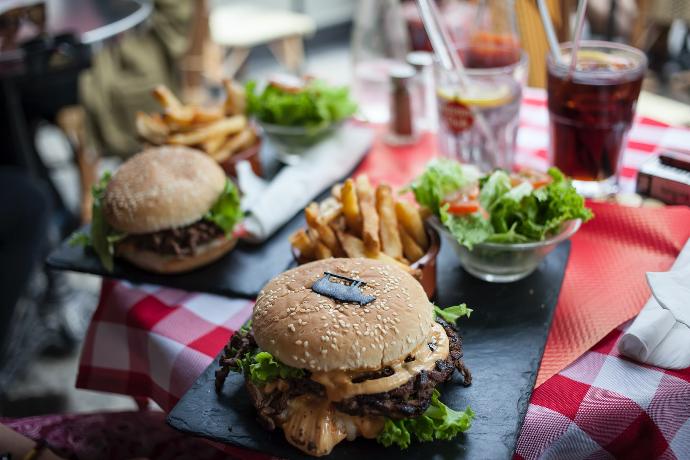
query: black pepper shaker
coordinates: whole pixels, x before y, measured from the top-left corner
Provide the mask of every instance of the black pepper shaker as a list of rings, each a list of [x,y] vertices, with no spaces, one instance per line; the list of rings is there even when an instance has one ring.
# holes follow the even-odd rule
[[[392,67],[389,72],[391,86],[390,101],[390,113],[389,130],[385,140],[388,143],[395,145],[411,144],[417,141],[418,135],[415,119],[413,99],[413,90],[415,71],[411,66],[405,65],[401,65]]]

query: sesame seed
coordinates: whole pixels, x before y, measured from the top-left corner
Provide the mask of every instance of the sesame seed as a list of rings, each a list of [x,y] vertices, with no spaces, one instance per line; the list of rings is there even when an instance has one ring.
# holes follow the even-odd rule
[[[296,340],[295,343],[296,345],[300,345],[302,344],[302,340]]]
[[[295,328],[293,324],[291,322],[289,325],[288,323],[288,328],[291,332],[295,332],[296,329]]]
[[[308,345],[309,342],[305,340],[304,343],[303,342],[305,348],[309,346]]]

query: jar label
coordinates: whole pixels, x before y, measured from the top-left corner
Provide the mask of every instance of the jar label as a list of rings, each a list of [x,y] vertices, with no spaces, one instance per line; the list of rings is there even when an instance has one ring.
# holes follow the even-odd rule
[[[456,134],[466,131],[472,127],[474,120],[471,109],[466,105],[459,101],[455,100],[443,100],[441,108],[441,116],[442,120],[446,125],[450,131]]]

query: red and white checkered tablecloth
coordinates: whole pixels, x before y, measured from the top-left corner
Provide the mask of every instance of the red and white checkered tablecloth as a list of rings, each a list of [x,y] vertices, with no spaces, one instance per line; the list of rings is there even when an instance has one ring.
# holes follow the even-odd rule
[[[562,371],[534,390],[516,450],[515,459],[615,458],[628,459],[690,459],[690,368],[679,371],[667,370],[634,362],[619,355],[616,344],[631,322],[627,322],[613,331],[591,349]]]
[[[690,458],[690,369],[676,372],[639,364],[617,356],[614,345],[625,325],[615,330],[581,357],[537,388],[533,395],[516,451],[516,458]],[[250,315],[253,302],[154,286],[136,285],[121,281],[104,280],[99,304],[91,323],[83,349],[77,381],[77,387],[151,398],[168,412],[220,351],[231,335]],[[687,148],[690,143],[690,132],[639,117],[631,131],[628,148],[625,152],[622,185],[624,190],[633,190],[636,170],[642,161],[662,146]],[[521,111],[521,126],[518,139],[518,164],[545,169],[547,162],[547,123],[544,92],[528,89]],[[408,163],[398,175],[383,170],[387,159],[384,155],[368,159],[368,172],[374,180],[386,180],[398,186],[404,183],[429,158],[415,154],[406,156]]]

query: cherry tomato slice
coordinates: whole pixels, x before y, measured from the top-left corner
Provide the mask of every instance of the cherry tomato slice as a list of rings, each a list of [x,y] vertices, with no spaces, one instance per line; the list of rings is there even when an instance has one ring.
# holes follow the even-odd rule
[[[475,200],[469,200],[467,201],[457,201],[448,203],[448,207],[447,211],[451,214],[456,215],[464,215],[471,214],[478,211],[480,208],[479,202]]]

